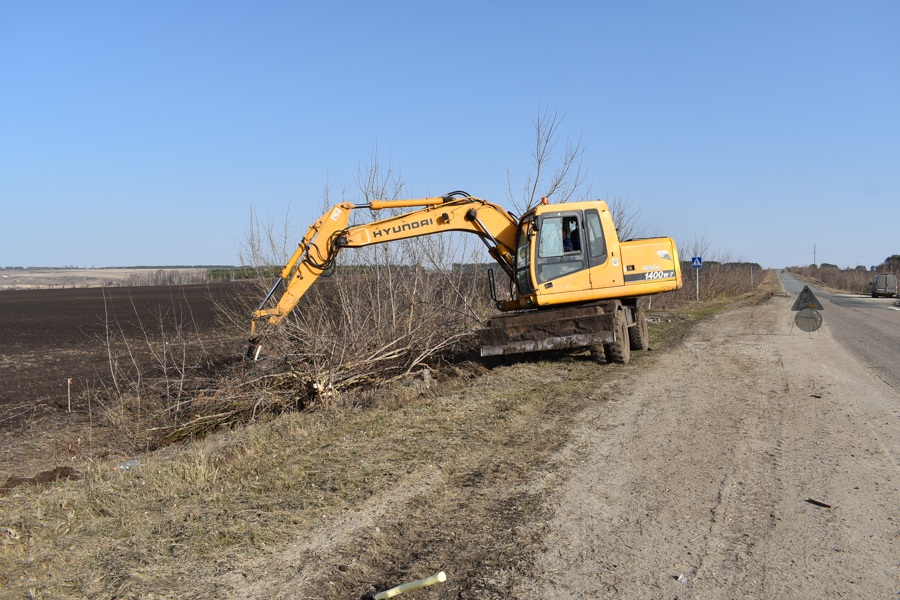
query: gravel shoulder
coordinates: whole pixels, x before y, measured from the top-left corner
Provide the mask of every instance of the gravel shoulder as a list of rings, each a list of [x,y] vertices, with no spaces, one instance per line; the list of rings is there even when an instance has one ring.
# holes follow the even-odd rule
[[[559,462],[569,465],[532,576],[518,588],[515,597],[578,598],[823,598],[895,598],[900,591],[898,461],[900,454],[898,392],[874,377],[835,341],[826,326],[812,335],[791,328],[791,297],[775,297],[760,305],[733,310],[698,325],[686,337],[680,350],[660,354],[622,387],[616,400],[591,407]]]

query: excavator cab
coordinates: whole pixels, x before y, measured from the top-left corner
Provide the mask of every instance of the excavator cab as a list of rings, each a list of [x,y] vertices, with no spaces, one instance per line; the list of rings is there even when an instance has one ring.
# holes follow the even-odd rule
[[[601,212],[609,213],[604,203],[582,202],[538,206],[524,216],[519,223],[516,241],[515,283],[517,292],[524,307],[560,303],[552,300],[552,296],[568,293],[596,293],[598,289],[622,284],[621,265],[618,260],[610,261],[609,243],[617,244],[618,240],[611,240],[604,233],[604,225],[601,220]],[[571,301],[584,301],[581,297]]]

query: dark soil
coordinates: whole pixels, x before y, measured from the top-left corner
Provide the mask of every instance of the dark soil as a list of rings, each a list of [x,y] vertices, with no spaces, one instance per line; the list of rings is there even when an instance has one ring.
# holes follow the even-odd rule
[[[36,435],[46,431],[63,432],[87,418],[87,408],[79,402],[87,390],[94,389],[110,378],[110,346],[127,344],[139,361],[151,342],[176,334],[203,344],[206,352],[239,354],[244,347],[236,326],[230,336],[220,333],[227,329],[221,320],[219,307],[235,305],[242,288],[233,283],[175,286],[10,290],[0,292],[0,435],[4,448],[0,455],[0,484],[9,476],[32,477],[35,473],[58,466],[46,453],[24,464],[24,460],[14,448],[32,432]],[[91,415],[92,433],[102,433],[102,423]],[[62,454],[75,455],[71,446],[80,439],[77,435]],[[73,399],[73,411],[68,412],[69,398]]]

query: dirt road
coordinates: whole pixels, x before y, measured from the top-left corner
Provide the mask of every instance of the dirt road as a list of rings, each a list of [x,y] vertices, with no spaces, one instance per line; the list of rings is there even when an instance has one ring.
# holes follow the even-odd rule
[[[832,339],[827,323],[819,333],[790,332],[793,298],[776,297],[761,305],[735,310],[698,326],[686,337],[682,351],[661,354],[630,384],[621,386],[618,401],[596,405],[558,462],[569,465],[532,579],[517,588],[516,597],[574,598],[896,598],[900,591],[900,501],[898,471],[900,451],[900,394],[874,376]]]

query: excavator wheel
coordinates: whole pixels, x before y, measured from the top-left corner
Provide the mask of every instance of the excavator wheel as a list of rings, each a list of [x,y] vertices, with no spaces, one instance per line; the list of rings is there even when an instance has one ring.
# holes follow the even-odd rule
[[[622,311],[616,311],[615,320],[616,341],[604,345],[607,363],[613,363],[626,364],[630,361],[631,353],[631,343],[629,337],[629,330],[625,316]]]
[[[637,309],[635,316],[635,325],[627,329],[630,343],[630,349],[633,351],[646,350],[649,346],[649,338],[646,314],[644,309]]]

